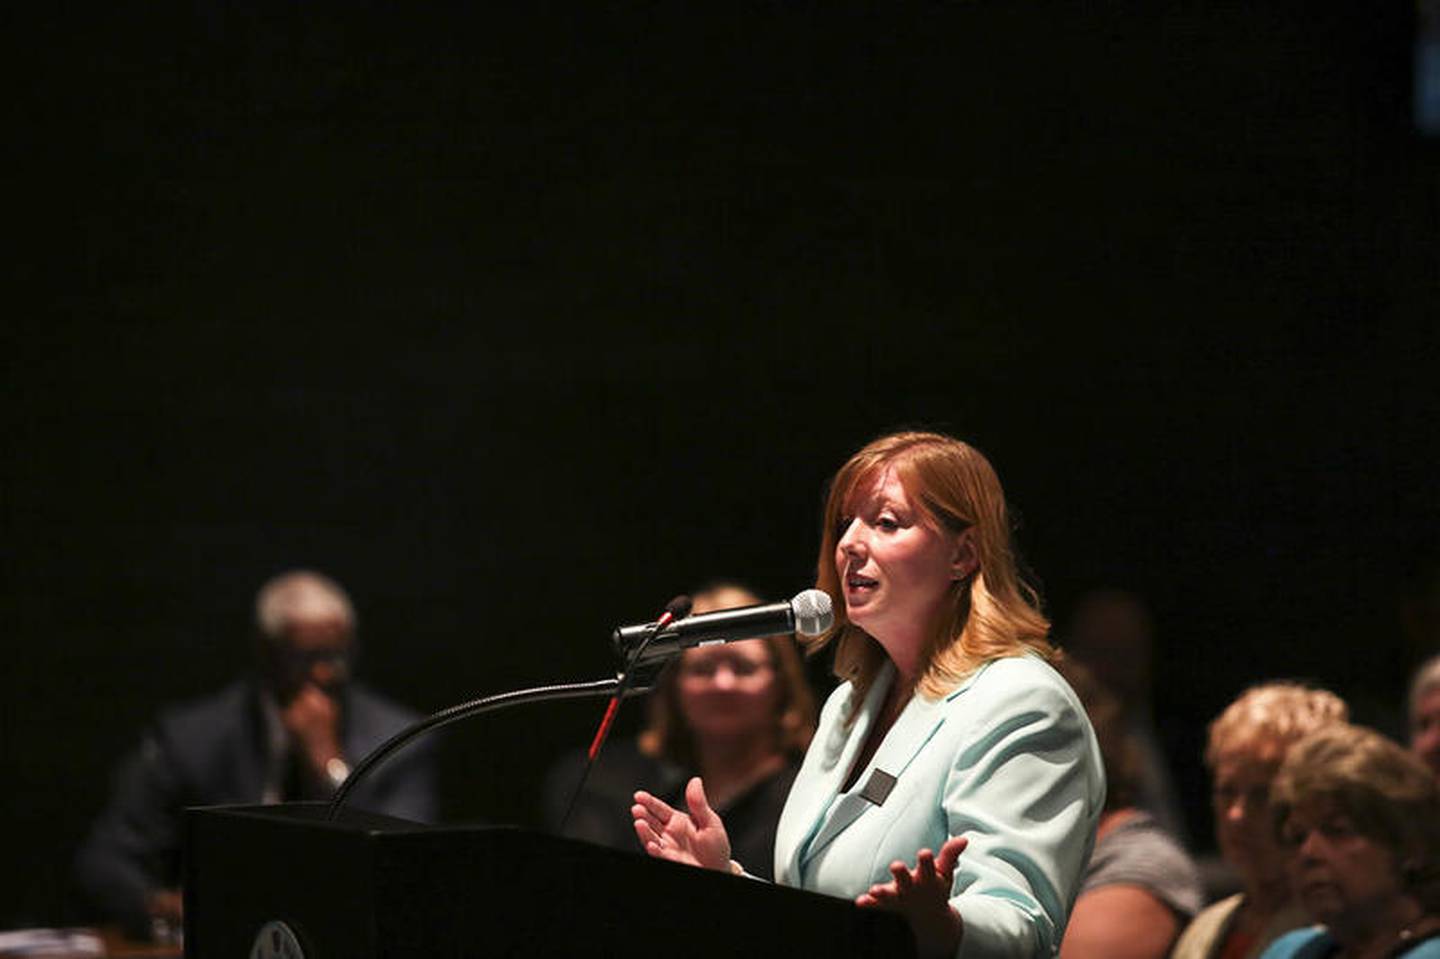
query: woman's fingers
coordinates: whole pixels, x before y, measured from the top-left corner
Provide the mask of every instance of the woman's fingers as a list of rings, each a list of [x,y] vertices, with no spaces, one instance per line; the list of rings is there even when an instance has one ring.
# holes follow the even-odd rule
[[[937,872],[948,880],[953,876],[959,857],[968,844],[968,840],[965,836],[950,837],[942,846],[935,867]]]
[[[634,794],[635,804],[631,808],[632,817],[637,824],[643,822],[657,835],[662,835],[675,816],[677,812],[667,804],[647,792],[640,791]]]
[[[868,900],[867,905],[880,905],[888,901],[894,900],[896,896],[896,888],[894,883],[872,885],[867,893],[863,894]]]
[[[633,797],[636,805],[642,808],[663,827],[675,813],[674,809],[663,801],[645,791],[637,791]]]
[[[933,852],[929,849],[921,849],[917,856],[917,866],[915,872],[915,881],[920,884],[930,883],[937,880],[936,864]]]
[[[703,828],[719,819],[708,803],[701,778],[697,776],[690,779],[685,790],[685,797],[692,821],[696,824],[697,828]]]
[[[662,831],[664,827],[662,823],[648,812],[644,807],[637,804],[631,808],[632,817],[637,828],[642,824],[657,834]]]
[[[659,837],[653,828],[645,821],[637,818],[634,823],[634,827],[637,837],[644,848],[649,849],[652,844],[658,845]]]

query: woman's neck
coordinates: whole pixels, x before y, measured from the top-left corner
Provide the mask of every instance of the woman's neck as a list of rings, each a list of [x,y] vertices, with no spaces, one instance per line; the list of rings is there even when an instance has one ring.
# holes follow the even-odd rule
[[[1102,839],[1126,822],[1136,817],[1140,813],[1137,808],[1128,806],[1103,812],[1097,827],[1096,842]]]
[[[1261,879],[1245,884],[1243,907],[1247,924],[1258,928],[1264,926],[1272,918],[1291,905],[1294,901],[1288,880],[1282,876],[1277,879]]]
[[[895,669],[895,676],[892,688],[892,697],[897,690],[902,691],[907,700],[920,679],[921,667],[920,645],[919,640],[909,643],[880,644]]]
[[[753,785],[767,778],[784,766],[785,756],[767,737],[746,736],[729,738],[718,738],[696,742],[698,770],[706,785],[707,793],[713,806],[724,807]]]
[[[1366,911],[1356,917],[1354,923],[1333,924],[1328,928],[1341,947],[1338,954],[1341,959],[1382,959],[1393,954],[1399,945],[1433,931],[1440,923],[1435,917],[1426,915],[1417,901],[1404,896],[1386,908]]]

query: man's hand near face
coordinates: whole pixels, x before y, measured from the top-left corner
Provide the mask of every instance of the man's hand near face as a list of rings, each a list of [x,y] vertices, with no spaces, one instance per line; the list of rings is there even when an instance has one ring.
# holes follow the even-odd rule
[[[332,760],[341,759],[340,720],[340,708],[336,700],[319,687],[311,683],[306,683],[287,706],[281,709],[282,724],[316,782],[328,784],[332,782],[328,767]]]

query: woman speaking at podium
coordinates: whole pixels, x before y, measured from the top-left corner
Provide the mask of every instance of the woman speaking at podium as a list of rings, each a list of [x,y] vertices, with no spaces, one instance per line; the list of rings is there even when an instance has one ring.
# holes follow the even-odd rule
[[[1017,569],[1003,492],[991,464],[970,445],[940,434],[908,432],[881,437],[855,454],[832,479],[825,511],[816,584],[836,601],[836,625],[812,645],[836,644],[835,670],[842,682],[830,697],[780,818],[775,850],[775,876],[782,883],[901,913],[912,927],[921,956],[1054,956],[1091,847],[1104,798],[1103,764],[1084,709],[1049,662],[1057,655],[1046,639],[1048,623]],[[650,855],[707,868],[743,872],[698,777],[686,787],[684,812],[645,792],[637,793],[632,811],[636,833]]]

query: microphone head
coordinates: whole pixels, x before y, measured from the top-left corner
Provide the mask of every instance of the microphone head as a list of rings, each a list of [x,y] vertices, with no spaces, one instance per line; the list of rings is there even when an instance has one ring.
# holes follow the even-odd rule
[[[675,597],[666,604],[664,611],[670,615],[672,620],[684,619],[690,614],[692,606],[692,598],[684,593]]]
[[[831,598],[826,592],[816,589],[807,589],[796,595],[791,601],[796,633],[807,636],[819,636],[832,627],[834,620],[833,604]]]

